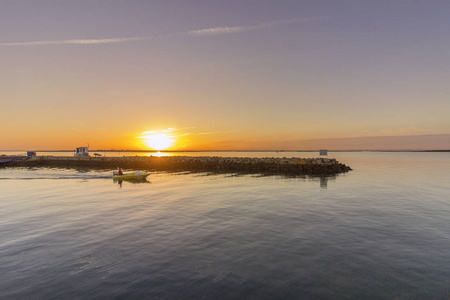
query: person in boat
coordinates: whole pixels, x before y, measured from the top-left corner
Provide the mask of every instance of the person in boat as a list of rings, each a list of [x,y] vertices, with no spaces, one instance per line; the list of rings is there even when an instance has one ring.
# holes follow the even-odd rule
[[[118,169],[117,175],[123,175],[123,172],[121,168],[119,166]]]

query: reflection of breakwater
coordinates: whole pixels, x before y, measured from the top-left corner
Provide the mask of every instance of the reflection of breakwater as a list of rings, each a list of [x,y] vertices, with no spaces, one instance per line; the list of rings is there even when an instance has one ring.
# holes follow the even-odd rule
[[[226,157],[197,157],[183,156],[161,157],[154,156],[146,157],[139,156],[131,157],[69,157],[47,156],[39,156],[25,161],[16,163],[16,165],[34,167],[40,166],[53,167],[74,167],[103,168],[113,169],[119,167],[126,169],[136,169],[154,171],[190,171],[194,172],[247,173],[281,174],[290,175],[327,175],[340,173],[348,171],[352,169],[344,164],[339,163],[336,159],[322,158],[272,158]]]

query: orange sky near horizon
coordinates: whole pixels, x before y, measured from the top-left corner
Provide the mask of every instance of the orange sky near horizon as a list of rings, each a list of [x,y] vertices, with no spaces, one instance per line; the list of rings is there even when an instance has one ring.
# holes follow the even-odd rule
[[[168,151],[237,150],[316,150],[320,149],[339,150],[450,150],[450,134],[432,135],[394,135],[340,138],[320,138],[312,139],[307,137],[292,139],[287,136],[283,137],[240,138],[236,131],[222,132],[197,131],[192,128],[186,128],[185,130],[171,129],[129,133],[126,128],[115,131],[100,130],[96,131],[89,131],[72,130],[59,139],[49,136],[42,137],[31,130],[28,137],[27,147],[23,149],[23,142],[21,138],[7,140],[9,147],[0,150],[71,150],[80,146],[88,146],[93,150],[164,150]]]

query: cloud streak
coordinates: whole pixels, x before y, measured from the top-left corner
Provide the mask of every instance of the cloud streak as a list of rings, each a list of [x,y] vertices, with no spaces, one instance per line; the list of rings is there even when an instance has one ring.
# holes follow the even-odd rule
[[[186,34],[191,35],[197,36],[206,35],[214,35],[227,34],[245,31],[246,30],[248,30],[248,27],[243,27],[240,26],[236,27],[220,27],[190,31]]]
[[[414,135],[418,135],[431,134],[428,130],[420,128],[412,127],[405,127],[407,128],[391,129],[381,129],[377,131],[371,132],[366,132],[371,135],[380,136],[397,136]]]
[[[69,40],[47,41],[37,41],[27,42],[5,43],[0,44],[3,46],[35,46],[58,45],[95,45],[100,44],[117,43],[121,43],[125,42],[142,40],[149,39],[148,37],[134,37],[132,38],[125,38],[103,39],[81,39]]]
[[[95,45],[117,43],[135,42],[136,41],[148,40],[158,38],[166,38],[176,36],[209,36],[230,34],[264,29],[279,26],[286,24],[300,23],[304,23],[318,21],[324,21],[330,19],[325,17],[317,17],[315,18],[298,18],[261,23],[256,25],[249,26],[221,27],[210,28],[190,31],[182,33],[151,37],[140,37],[118,38],[96,39],[75,39],[67,40],[45,41],[16,42],[8,43],[1,43],[0,46],[12,47],[27,46],[38,46],[61,45]]]
[[[217,134],[228,133],[237,132],[238,130],[215,131],[193,132],[181,132],[186,129],[192,129],[196,127],[186,127],[181,129],[173,128],[169,128],[161,130],[157,130],[147,131],[142,132],[140,136],[139,136],[135,138],[146,139],[150,137],[150,136],[155,135],[165,134],[171,137],[195,136],[200,135],[213,135]]]
[[[330,18],[322,17],[315,18],[296,18],[292,19],[280,20],[270,22],[266,22],[255,25],[247,26],[225,27],[218,27],[206,29],[194,30],[188,32],[188,35],[197,36],[214,35],[218,35],[236,33],[240,32],[258,30],[278,26],[286,24],[299,23],[304,23],[316,21],[324,21]]]

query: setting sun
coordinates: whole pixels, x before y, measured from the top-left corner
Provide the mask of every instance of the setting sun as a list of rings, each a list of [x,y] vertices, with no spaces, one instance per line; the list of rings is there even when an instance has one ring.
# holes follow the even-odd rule
[[[155,134],[147,136],[144,139],[145,144],[150,148],[154,149],[155,150],[165,150],[169,148],[173,145],[174,141],[171,137],[166,134],[162,133],[160,134]]]

